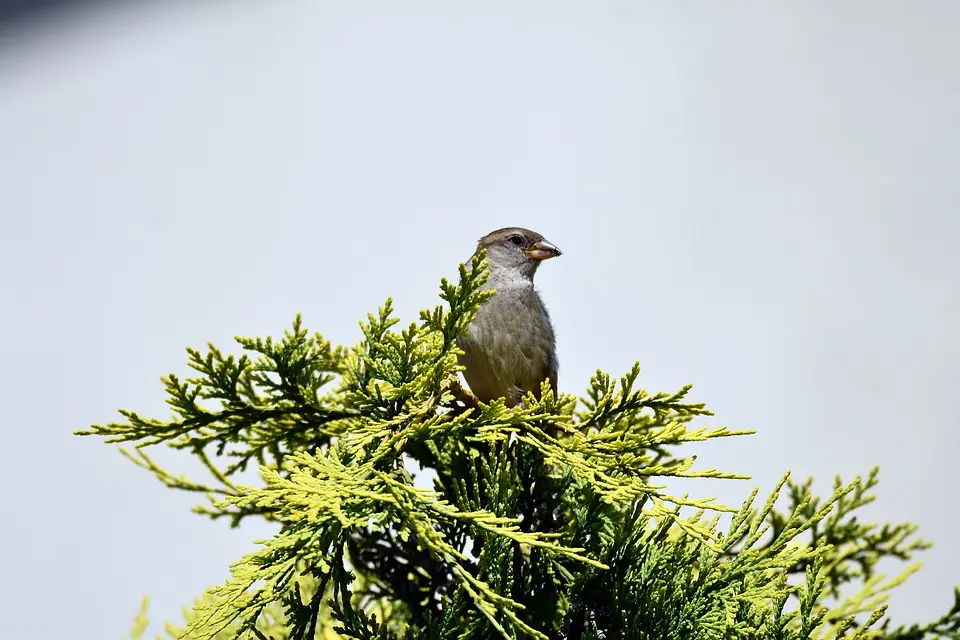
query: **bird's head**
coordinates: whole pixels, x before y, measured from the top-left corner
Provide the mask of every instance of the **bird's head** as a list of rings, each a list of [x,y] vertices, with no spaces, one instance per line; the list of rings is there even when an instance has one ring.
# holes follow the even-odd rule
[[[487,249],[486,257],[492,269],[502,269],[516,272],[529,279],[533,278],[537,268],[542,261],[561,255],[561,250],[534,231],[518,227],[508,227],[491,232],[479,240],[477,250]]]

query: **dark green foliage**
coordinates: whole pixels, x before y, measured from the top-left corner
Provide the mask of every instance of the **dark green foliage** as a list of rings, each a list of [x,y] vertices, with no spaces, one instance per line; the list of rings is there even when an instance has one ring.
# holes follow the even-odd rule
[[[129,457],[170,487],[207,494],[210,503],[197,509],[215,519],[265,518],[278,524],[277,534],[232,566],[230,581],[209,590],[196,604],[182,629],[169,628],[177,637],[302,639],[333,638],[454,640],[467,638],[801,640],[811,638],[960,639],[960,593],[953,609],[931,625],[895,628],[883,617],[886,594],[916,567],[886,582],[875,570],[884,557],[907,561],[926,546],[912,525],[870,525],[859,522],[856,511],[871,500],[877,472],[845,485],[838,479],[829,498],[813,496],[810,481],[798,484],[785,477],[762,505],[756,506],[756,492],[738,509],[666,493],[661,480],[673,477],[743,478],[711,469],[694,471],[694,460],[675,453],[681,444],[748,433],[689,427],[692,419],[710,414],[701,403],[687,403],[688,386],[675,393],[650,393],[637,387],[639,366],[618,380],[597,371],[584,399],[553,394],[545,383],[541,401],[529,394],[520,408],[509,409],[501,402],[470,409],[458,399],[456,342],[485,298],[483,262],[478,258],[460,269],[459,283],[441,283],[442,304],[398,332],[390,301],[362,324],[363,340],[351,348],[336,347],[304,329],[299,318],[281,340],[238,338],[243,356],[226,355],[211,345],[206,353],[187,351],[196,378],[164,378],[173,417],[165,422],[122,411],[125,421],[80,432],[136,445]],[[160,444],[189,452],[203,463],[211,478],[201,483],[167,473],[145,451]],[[233,478],[255,460],[264,482],[258,487],[241,486]],[[432,476],[432,490],[414,480],[427,472]],[[132,636],[142,636],[146,619],[140,615]]]

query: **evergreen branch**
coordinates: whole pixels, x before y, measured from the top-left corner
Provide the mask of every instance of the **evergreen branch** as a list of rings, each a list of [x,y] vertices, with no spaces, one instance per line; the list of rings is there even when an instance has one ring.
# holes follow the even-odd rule
[[[558,537],[558,534],[523,532],[519,528],[519,520],[515,518],[500,517],[488,511],[480,510],[469,512],[461,512],[445,501],[436,497],[431,492],[398,482],[382,474],[382,479],[393,492],[404,492],[413,502],[419,502],[423,508],[442,517],[467,523],[484,531],[513,541],[560,555],[603,569],[609,568],[602,563],[580,554],[583,548],[570,548],[550,541],[550,539]]]
[[[149,620],[147,615],[149,606],[149,598],[144,597],[141,602],[140,608],[129,633],[126,640],[142,640],[148,626]]]
[[[902,626],[891,632],[886,633],[889,621],[884,626],[885,635],[882,636],[883,640],[924,640],[931,639],[956,640],[960,639],[960,588],[954,588],[954,601],[949,611],[940,618],[925,625],[914,624],[909,627]]]
[[[902,561],[910,561],[916,552],[930,547],[927,541],[914,537],[917,528],[912,524],[884,525],[860,523],[855,512],[874,500],[874,496],[868,492],[878,484],[878,470],[875,466],[865,479],[858,478],[838,500],[827,517],[806,527],[810,546],[827,548],[823,562],[828,581],[828,594],[837,598],[842,588],[848,584],[863,580],[865,585],[871,584],[877,564],[885,558],[895,558]],[[820,508],[820,501],[811,493],[812,479],[796,484],[785,475],[783,482],[788,487],[789,515],[774,509],[771,503],[753,521],[751,545],[767,531],[772,533],[771,541],[782,533],[791,519],[796,522],[810,521]],[[727,555],[732,556],[739,554],[738,545],[746,536],[742,533],[729,539]],[[801,573],[808,567],[805,560],[788,569],[789,573]],[[836,477],[834,484],[835,489],[842,486],[842,481]],[[907,569],[903,578],[913,572]]]
[[[877,471],[846,485],[836,478],[832,495],[821,498],[786,474],[759,508],[756,489],[738,509],[715,504],[713,498],[668,495],[653,477],[744,479],[745,475],[695,467],[696,456],[673,454],[678,446],[753,432],[690,426],[694,417],[711,414],[702,403],[687,402],[690,385],[671,393],[640,390],[638,364],[618,380],[598,370],[581,402],[570,394],[555,395],[545,382],[539,398],[527,393],[519,407],[507,408],[503,402],[461,404],[457,342],[490,292],[482,289],[488,270],[482,253],[459,268],[459,282],[440,282],[441,304],[420,314],[419,322],[400,326],[390,299],[361,325],[362,341],[350,348],[337,347],[303,328],[299,315],[281,339],[237,338],[244,354],[228,356],[211,344],[206,351],[187,349],[192,378],[163,378],[173,418],[161,421],[121,410],[126,421],[77,432],[134,445],[122,453],[170,488],[204,494],[212,504],[194,509],[213,518],[260,516],[280,524],[279,532],[232,566],[229,580],[204,594],[187,616],[185,628],[167,627],[174,638],[447,640],[472,638],[738,640],[919,640],[960,638],[960,590],[953,608],[936,622],[893,630],[884,618],[887,595],[917,569],[912,564],[889,580],[875,571],[883,557],[907,561],[930,545],[917,537],[914,524],[861,524],[857,511],[872,501]],[[200,483],[165,471],[145,451],[158,443],[196,456],[212,480]],[[241,486],[234,477],[253,460],[259,464],[262,486]],[[433,491],[415,486],[415,473],[435,473]],[[143,637],[145,608],[131,633]],[[725,534],[718,529],[723,513],[731,513]]]
[[[217,494],[222,495],[236,495],[236,490],[231,484],[226,488],[214,487],[194,482],[181,475],[176,477],[158,465],[141,449],[135,449],[133,454],[125,448],[120,448],[120,453],[140,467],[150,471],[167,487],[186,491],[203,493],[209,496]]]

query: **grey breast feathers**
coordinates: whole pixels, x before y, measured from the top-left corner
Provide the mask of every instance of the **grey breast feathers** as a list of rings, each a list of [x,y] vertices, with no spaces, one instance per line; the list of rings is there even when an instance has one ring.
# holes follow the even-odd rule
[[[459,362],[465,367],[464,376],[472,392],[484,403],[503,397],[509,406],[515,406],[526,392],[533,392],[536,397],[540,397],[540,383],[547,378],[556,392],[557,363],[553,328],[537,292],[532,287],[501,290],[482,307],[468,329],[469,335],[460,338],[457,345],[466,352]]]

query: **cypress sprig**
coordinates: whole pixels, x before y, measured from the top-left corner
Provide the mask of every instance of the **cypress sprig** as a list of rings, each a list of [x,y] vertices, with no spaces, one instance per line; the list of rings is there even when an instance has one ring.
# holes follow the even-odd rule
[[[167,625],[169,637],[295,640],[329,638],[465,640],[474,638],[726,640],[730,638],[781,640],[842,638],[914,640],[960,637],[960,601],[940,619],[924,626],[894,628],[885,615],[888,594],[916,569],[915,563],[888,579],[876,570],[885,557],[908,562],[927,546],[912,524],[860,523],[858,511],[872,500],[878,470],[846,484],[838,478],[829,497],[814,495],[811,481],[795,482],[786,474],[760,505],[756,489],[739,508],[718,504],[711,498],[672,495],[669,478],[744,479],[746,475],[697,466],[695,457],[677,454],[686,443],[749,435],[750,431],[693,426],[694,419],[712,415],[702,402],[689,401],[690,385],[673,392],[651,392],[639,387],[639,364],[618,378],[598,370],[582,398],[566,393],[555,395],[545,382],[539,399],[528,393],[520,407],[509,408],[501,401],[469,407],[458,393],[458,340],[485,299],[486,266],[481,254],[459,269],[458,282],[441,281],[439,304],[405,326],[395,315],[391,299],[360,324],[362,340],[342,348],[307,330],[299,316],[281,338],[236,338],[242,354],[227,354],[215,346],[186,352],[193,377],[166,376],[163,381],[172,418],[160,420],[121,410],[124,420],[78,432],[135,447],[122,452],[169,487],[206,496],[197,512],[236,523],[257,516],[276,523],[277,533],[232,565],[230,579],[199,597],[181,627]],[[161,445],[195,456],[209,477],[195,480],[165,470],[147,451]],[[262,479],[256,487],[240,483],[236,476],[255,461]],[[144,608],[130,635],[142,638],[146,624]]]

